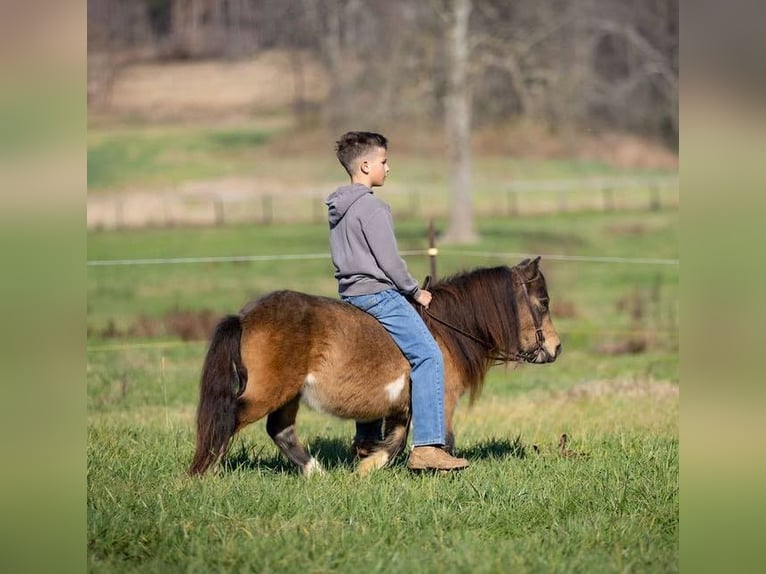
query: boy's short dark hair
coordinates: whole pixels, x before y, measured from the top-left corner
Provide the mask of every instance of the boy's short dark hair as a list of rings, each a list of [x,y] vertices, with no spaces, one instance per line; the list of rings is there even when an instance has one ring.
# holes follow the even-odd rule
[[[357,132],[346,132],[336,143],[336,155],[343,166],[349,175],[353,175],[355,161],[376,148],[382,148],[387,149],[387,140],[383,135],[373,132],[367,132],[359,131]]]

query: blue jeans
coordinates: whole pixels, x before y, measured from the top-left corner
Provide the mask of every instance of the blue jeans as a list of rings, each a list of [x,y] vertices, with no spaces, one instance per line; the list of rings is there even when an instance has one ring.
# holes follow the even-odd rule
[[[444,388],[444,361],[440,348],[416,311],[401,293],[395,290],[386,290],[375,294],[354,296],[340,296],[343,300],[365,311],[376,318],[388,332],[411,365],[411,396],[413,423],[413,446],[434,445],[445,445]]]

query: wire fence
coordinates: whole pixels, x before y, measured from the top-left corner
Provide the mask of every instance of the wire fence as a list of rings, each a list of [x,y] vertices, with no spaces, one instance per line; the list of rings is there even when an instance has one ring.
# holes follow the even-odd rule
[[[538,210],[556,211],[593,208],[607,210],[642,206],[650,211],[677,204],[677,180],[665,178],[542,182],[517,182],[506,189],[505,215],[516,216],[534,212],[528,204],[534,204]],[[428,249],[401,251],[403,257],[429,256],[435,266],[436,255],[515,260],[541,255],[543,259],[551,261],[620,265],[680,266],[680,260],[669,258],[601,256],[593,255],[549,254],[513,252],[498,252],[434,247]],[[275,261],[330,260],[329,251],[314,253],[283,253],[219,256],[93,260],[86,261],[89,268],[148,266],[271,262]],[[129,350],[162,349],[206,344],[208,341],[191,340],[181,341],[119,342],[121,343],[89,345],[86,352],[121,352]],[[214,210],[213,223],[227,223],[224,206],[220,203]],[[414,195],[409,197],[410,205],[406,216],[417,217],[420,212],[420,200],[413,201]],[[313,208],[311,217],[325,219],[323,203],[321,210]],[[273,198],[261,204],[266,210],[274,210]],[[677,336],[676,328],[660,334],[656,328],[650,333]],[[260,223],[273,223],[275,219],[272,211]],[[634,329],[630,332],[624,331],[619,334],[639,336],[643,333]],[[521,213],[518,198],[523,196],[525,208]],[[545,205],[545,198],[556,198],[552,205]],[[492,215],[504,214],[495,207]],[[593,205],[594,196],[600,198],[600,203]],[[626,200],[629,194],[634,203],[630,205]],[[583,202],[583,197],[590,200],[590,204]],[[641,199],[643,204],[634,204]]]
[[[267,261],[287,261],[321,259],[330,259],[329,251],[324,253],[252,255],[236,256],[139,259],[89,260],[86,265],[93,267],[118,266],[166,265],[212,263],[252,262]],[[496,258],[523,258],[540,256],[544,259],[560,261],[646,265],[679,265],[680,261],[676,259],[650,258],[639,258],[551,254],[536,254],[516,252],[496,252],[444,249],[439,248],[438,253],[445,255],[457,255],[473,257]],[[428,249],[420,250],[400,251],[401,256],[426,256],[432,254]]]
[[[156,265],[186,265],[215,263],[281,261],[293,261],[317,259],[331,259],[328,252],[320,253],[290,254],[269,254],[238,256],[137,259],[93,260],[87,262],[88,267],[114,267]],[[681,262],[677,259],[651,258],[639,258],[551,254],[543,254],[543,259],[567,262],[627,265],[679,266]],[[87,345],[87,353],[112,352],[121,352],[146,349],[152,350],[204,345],[208,342],[204,340],[179,341],[124,342],[112,344]],[[403,257],[426,256],[434,258],[438,256],[455,256],[518,260],[520,258],[534,257],[541,254],[517,252],[497,252],[451,249],[431,249],[401,251]],[[653,329],[641,329],[598,331],[600,335],[616,335],[641,337],[647,335],[657,335],[677,337],[677,329],[663,330]],[[569,333],[588,334],[588,330],[576,330]]]

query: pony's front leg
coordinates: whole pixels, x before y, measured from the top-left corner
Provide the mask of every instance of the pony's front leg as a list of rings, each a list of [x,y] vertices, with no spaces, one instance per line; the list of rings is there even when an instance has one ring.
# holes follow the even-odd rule
[[[280,450],[289,460],[299,466],[307,476],[313,473],[322,473],[323,469],[317,460],[312,457],[298,438],[295,428],[295,421],[300,402],[300,397],[296,397],[292,401],[268,415],[266,427],[269,435]]]

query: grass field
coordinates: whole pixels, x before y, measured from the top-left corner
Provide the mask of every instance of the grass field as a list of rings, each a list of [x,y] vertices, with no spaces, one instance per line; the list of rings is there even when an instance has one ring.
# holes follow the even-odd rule
[[[201,124],[180,125],[110,124],[91,123],[88,132],[88,190],[93,193],[122,187],[139,186],[149,188],[203,178],[213,178],[235,174],[260,180],[279,179],[281,190],[288,191],[294,185],[319,184],[334,185],[343,174],[334,156],[332,136],[321,130],[298,132],[290,128],[285,119],[277,117],[222,126]],[[478,192],[490,191],[512,180],[548,180],[580,178],[598,176],[673,175],[667,168],[643,169],[619,168],[597,159],[582,159],[525,157],[507,153],[481,154],[473,158],[473,181]],[[440,147],[435,152],[433,142],[422,150],[412,149],[412,134],[407,132],[391,140],[389,153],[392,171],[388,185],[416,189],[428,195],[431,187],[446,190],[448,173]]]
[[[222,176],[240,172],[249,162],[248,152],[264,144],[271,134],[269,128],[193,128],[155,129],[123,127],[119,130],[108,130],[90,129],[88,136],[88,189],[92,191],[139,183],[146,186]]]
[[[333,296],[335,288],[329,259],[88,268],[88,563],[93,572],[217,571],[302,572],[410,571],[415,572],[666,572],[678,570],[678,265],[611,263],[546,259],[544,254],[678,259],[678,214],[676,210],[577,213],[479,221],[482,243],[471,248],[473,255],[441,245],[439,275],[467,268],[519,262],[507,253],[539,253],[549,285],[553,317],[565,351],[554,365],[493,368],[481,397],[472,407],[461,403],[456,414],[457,451],[471,460],[471,468],[455,476],[411,475],[402,463],[362,480],[347,452],[354,424],[301,410],[298,431],[329,472],[306,480],[286,464],[258,422],[239,435],[223,472],[193,480],[184,475],[194,447],[192,430],[198,380],[209,322],[240,307],[250,298],[281,287]],[[88,260],[170,257],[319,253],[328,249],[325,224],[101,232],[88,233]],[[425,222],[409,221],[396,225],[401,250],[425,249]],[[556,447],[561,432],[570,435],[571,448],[589,456],[561,458]],[[420,278],[428,271],[425,257],[408,257],[409,269]]]

